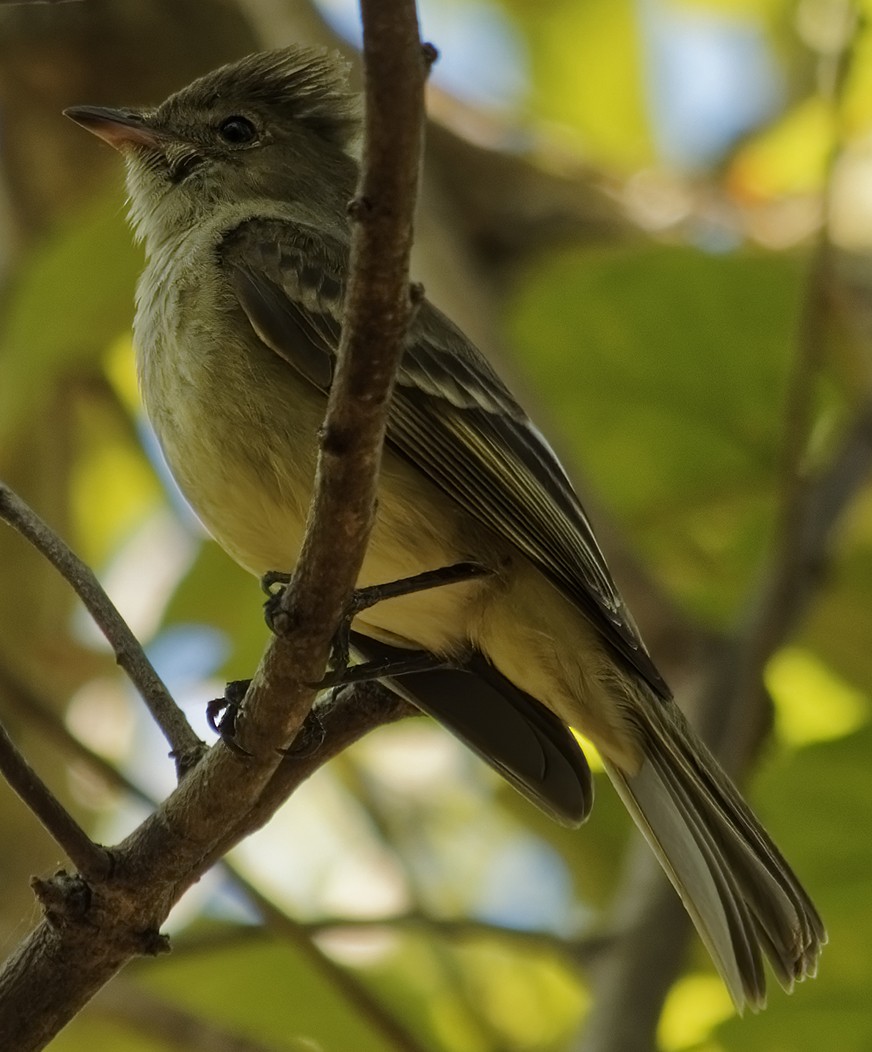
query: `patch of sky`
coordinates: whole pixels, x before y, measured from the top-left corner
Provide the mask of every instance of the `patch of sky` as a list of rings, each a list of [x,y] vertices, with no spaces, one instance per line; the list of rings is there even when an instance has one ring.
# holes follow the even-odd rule
[[[678,167],[691,169],[716,163],[739,138],[773,116],[780,106],[785,89],[782,77],[765,37],[763,25],[748,11],[709,10],[697,5],[688,6],[663,0],[638,0],[638,16],[642,35],[647,91],[654,135],[664,161]]]
[[[441,54],[431,74],[432,83],[473,105],[496,110],[514,109],[525,99],[529,82],[527,60],[522,40],[498,5],[482,0],[422,0],[418,4],[422,38],[433,43]],[[332,27],[342,36],[359,47],[361,42],[359,8],[357,0],[318,0],[318,6]]]
[[[577,908],[573,896],[571,882],[565,863],[558,853],[540,840],[530,837],[518,836],[504,842],[503,846],[494,852],[492,861],[482,878],[473,912],[483,920],[521,930],[545,930],[565,933],[568,918]]]

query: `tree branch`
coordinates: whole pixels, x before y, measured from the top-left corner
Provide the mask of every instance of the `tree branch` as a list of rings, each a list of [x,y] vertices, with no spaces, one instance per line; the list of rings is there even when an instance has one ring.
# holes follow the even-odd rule
[[[324,714],[325,741],[316,758],[292,759],[276,751],[294,738],[315,696],[311,684],[322,676],[331,640],[361,565],[372,517],[381,446],[392,387],[412,309],[407,277],[419,159],[425,70],[413,0],[363,0],[367,114],[363,166],[356,204],[350,279],[337,374],[330,397],[309,524],[297,571],[282,603],[290,635],[273,638],[255,676],[239,721],[238,741],[251,754],[244,758],[219,743],[159,808],[113,851],[114,868],[107,882],[90,884],[62,874],[40,884],[40,898],[51,905],[43,920],[7,962],[0,979],[0,1045],[25,1052],[41,1048],[131,957],[163,952],[167,942],[157,933],[170,908],[221,854],[270,815],[258,798],[279,786],[284,797],[333,754],[383,720],[396,717],[397,705],[377,705],[358,719],[340,697]]]
[[[747,771],[769,726],[765,715],[769,702],[761,677],[766,661],[788,639],[816,596],[829,557],[833,534],[872,472],[872,403],[860,410],[827,470],[816,479],[804,502],[805,510],[795,534],[797,546],[789,579],[763,577],[743,623],[737,626],[735,636],[710,650],[705,679],[693,707],[695,722],[726,768],[738,777]],[[620,887],[611,906],[612,917],[621,919],[624,936],[607,945],[601,958],[595,961],[594,1008],[577,1047],[583,1052],[650,1052],[663,1002],[681,967],[691,929],[687,914],[645,844],[637,844],[627,858]]]
[[[125,671],[145,702],[152,716],[170,745],[180,775],[200,757],[204,747],[144,653],[143,648],[103,589],[92,570],[10,488],[0,481],[0,517],[24,537],[54,565],[73,588],[114,650],[118,665]]]
[[[4,727],[0,724],[0,770],[10,786],[33,813],[73,863],[87,879],[100,880],[107,876],[110,868],[110,857],[102,847],[94,843],[36,773],[9,737]]]
[[[247,897],[258,912],[268,929],[295,944],[302,952],[312,967],[324,977],[388,1043],[390,1047],[401,1052],[427,1052],[417,1038],[394,1016],[351,974],[325,953],[314,940],[308,927],[293,919],[243,878],[232,867],[228,867],[236,882],[243,886]]]
[[[256,931],[278,936],[291,942],[301,950],[315,969],[322,973],[371,1027],[399,1052],[422,1052],[416,1041],[377,998],[373,997],[353,973],[337,964],[313,942],[311,926],[301,924],[290,917],[225,860],[222,867],[231,880],[260,914],[264,927]],[[11,673],[0,667],[0,689],[10,696],[14,707],[36,722],[64,750],[83,762],[109,784],[151,807],[157,807],[156,801],[138,785],[79,740],[47,705]],[[319,766],[343,749],[360,729],[407,715],[410,706],[373,682],[344,690],[339,698],[321,706],[330,752],[328,757],[319,750]],[[261,801],[259,811],[266,819],[291,792],[286,771],[272,788],[267,796],[272,806]],[[296,765],[289,759],[286,766],[291,771]],[[248,927],[244,929],[249,937],[253,929]],[[300,777],[297,769],[292,777]]]
[[[339,930],[352,930],[413,928],[453,941],[495,940],[534,952],[543,952],[558,956],[578,967],[586,966],[600,955],[612,938],[611,934],[601,933],[591,937],[565,938],[548,931],[532,929],[514,928],[470,917],[451,918],[435,916],[419,909],[407,913],[375,917],[329,917],[321,920],[307,922],[301,926],[308,932],[315,934]]]
[[[288,704],[284,690],[274,690],[278,682],[291,689],[318,682],[324,674],[331,639],[359,575],[373,519],[379,467],[390,399],[413,308],[408,277],[414,209],[420,163],[425,67],[420,43],[414,3],[407,0],[363,0],[366,116],[363,163],[356,196],[348,209],[354,225],[341,343],[321,438],[315,488],[306,534],[296,571],[282,598],[281,631],[293,632],[293,648],[273,642],[248,692],[236,735],[240,746],[257,755],[293,741],[315,693],[311,688],[302,690],[301,704]],[[281,727],[285,734],[277,741],[271,733],[265,740],[256,728]],[[329,534],[312,526],[331,523]]]
[[[13,710],[24,717],[31,727],[37,727],[42,737],[54,741],[65,752],[82,761],[110,787],[127,793],[150,808],[156,806],[155,800],[120,771],[109,761],[91,749],[72,733],[54,709],[8,668],[0,664],[0,697],[9,702]]]

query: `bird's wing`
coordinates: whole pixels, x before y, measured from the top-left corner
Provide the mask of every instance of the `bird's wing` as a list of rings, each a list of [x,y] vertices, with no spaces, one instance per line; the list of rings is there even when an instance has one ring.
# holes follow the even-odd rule
[[[473,516],[516,546],[574,603],[622,658],[663,698],[671,694],[652,661],[617,590],[585,514],[558,459],[491,368],[462,332],[430,304],[424,301],[414,321],[399,372],[387,429],[387,443]],[[339,343],[348,254],[347,245],[307,226],[278,219],[252,219],[227,234],[219,247],[222,264],[240,305],[260,339],[321,391],[329,389]]]
[[[594,782],[584,754],[569,728],[545,706],[515,686],[480,654],[471,654],[465,668],[440,668],[399,677],[387,677],[385,683],[390,689],[442,724],[524,795],[560,823],[575,828],[586,820],[593,805]],[[352,644],[357,654],[367,660],[402,660],[403,651],[353,631]]]

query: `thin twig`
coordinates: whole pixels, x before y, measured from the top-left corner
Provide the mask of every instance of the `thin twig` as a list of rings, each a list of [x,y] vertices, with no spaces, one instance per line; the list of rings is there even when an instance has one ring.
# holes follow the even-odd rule
[[[356,761],[353,754],[345,757],[345,765],[352,772],[354,793],[363,806],[385,849],[391,852],[395,861],[401,868],[410,905],[405,913],[389,919],[361,918],[359,924],[353,920],[345,929],[357,930],[374,927],[393,932],[414,929],[427,932],[431,937],[428,942],[428,954],[438,982],[455,1004],[455,1010],[470,1033],[471,1039],[483,1052],[497,1052],[505,1043],[489,1013],[483,1013],[469,982],[469,977],[451,944],[475,937],[477,921],[467,917],[441,920],[430,915],[424,906],[428,899],[426,881],[422,879],[421,867],[415,863],[420,853],[401,836],[397,836],[391,808],[384,808],[384,795],[374,791],[372,780]],[[326,930],[343,930],[343,921],[325,918]],[[514,943],[507,929],[506,937],[499,939],[501,947],[507,950]],[[314,928],[307,924],[309,930],[325,930],[324,926],[316,924]],[[478,928],[479,938],[484,929]],[[533,945],[527,941],[525,949]]]
[[[13,710],[27,721],[29,727],[38,729],[44,739],[55,741],[63,751],[81,761],[110,787],[127,793],[149,807],[157,806],[154,798],[119,770],[116,766],[89,747],[70,730],[54,708],[37,695],[36,691],[7,667],[0,665],[0,696]]]
[[[713,733],[732,744],[723,758],[728,770],[740,771],[749,765],[766,731],[767,720],[761,717],[769,703],[761,682],[766,664],[797,624],[820,583],[822,570],[829,557],[830,539],[837,520],[863,481],[849,469],[868,442],[869,405],[861,405],[829,462],[822,470],[813,471],[809,465],[819,381],[827,359],[827,341],[834,268],[834,249],[829,235],[835,195],[834,172],[843,144],[840,110],[842,93],[854,54],[857,23],[853,0],[842,0],[843,31],[842,47],[821,56],[818,68],[819,95],[829,111],[830,141],[821,200],[821,227],[810,259],[785,400],[781,458],[781,481],[775,526],[768,559],[734,635],[729,659],[737,670],[733,683],[734,697],[724,706],[723,680],[713,675],[709,692]],[[844,473],[847,467],[854,488],[845,490]]]
[[[394,931],[405,928],[418,929],[436,937],[453,942],[494,940],[527,951],[559,957],[576,967],[584,968],[597,959],[615,938],[615,933],[602,931],[587,937],[566,938],[545,930],[515,928],[470,917],[445,918],[433,915],[420,908],[408,912],[372,917],[329,916],[318,920],[297,922],[304,931],[315,936],[330,932],[378,930]],[[216,949],[259,942],[270,936],[267,928],[238,924],[220,929],[188,934],[174,941],[174,956],[208,954]]]
[[[566,938],[544,930],[514,928],[470,917],[452,918],[437,917],[422,910],[414,910],[406,913],[377,917],[330,917],[317,921],[305,922],[302,926],[308,932],[314,934],[339,930],[393,929],[407,927],[420,929],[437,936],[454,941],[463,941],[491,939],[510,944],[535,952],[546,952],[570,961],[577,966],[587,965],[602,952],[613,936],[604,932],[590,937]]]
[[[201,756],[204,746],[147,658],[141,645],[103,589],[93,572],[27,504],[0,480],[0,517],[24,537],[54,565],[75,590],[114,651],[117,663],[126,673],[142,697],[169,744],[181,774]]]
[[[101,880],[108,874],[111,866],[110,856],[105,849],[94,843],[33,769],[9,737],[4,727],[0,723],[0,770],[10,786],[33,813],[79,871],[88,879]]]
[[[305,926],[292,918],[250,883],[229,863],[225,863],[226,869],[230,872],[238,886],[244,889],[247,899],[257,910],[266,926],[297,946],[313,968],[321,974],[356,1010],[392,1048],[402,1052],[426,1052],[425,1046],[364,986],[348,971],[340,966],[319,947]]]

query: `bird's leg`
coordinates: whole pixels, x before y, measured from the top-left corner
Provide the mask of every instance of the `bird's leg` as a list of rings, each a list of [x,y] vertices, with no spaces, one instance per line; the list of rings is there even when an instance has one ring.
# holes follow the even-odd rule
[[[465,562],[442,567],[391,582],[359,588],[353,592],[331,645],[330,666],[332,671],[317,685],[322,688],[333,687],[391,676],[398,676],[450,666],[445,660],[425,651],[413,650],[399,659],[375,661],[349,667],[351,625],[357,615],[382,601],[473,579],[491,573],[487,568],[475,563]],[[273,571],[264,575],[260,583],[269,596],[265,605],[265,616],[270,628],[283,590],[275,590],[276,583],[287,587],[291,575]]]
[[[210,727],[232,751],[241,756],[251,755],[235,741],[236,721],[251,680],[228,681],[222,698],[210,700],[206,708],[206,717]],[[310,710],[291,745],[278,751],[285,755],[303,759],[314,754],[323,742],[325,735],[324,727],[320,718],[314,710]]]
[[[315,687],[337,690],[345,685],[439,669],[455,667],[451,661],[423,650],[407,650],[399,657],[391,657],[349,666],[351,625],[358,614],[382,601],[476,578],[491,573],[484,566],[472,563],[458,563],[387,583],[355,589],[332,642],[330,660],[331,671]],[[236,720],[251,680],[238,680],[227,683],[223,697],[208,702],[206,713],[209,725],[233,751],[240,755],[248,755],[235,740]],[[293,744],[283,753],[294,756],[307,756],[318,749],[324,737],[323,726],[314,709],[308,715]],[[291,574],[271,570],[261,578],[261,587],[268,597],[264,605],[267,624],[275,632],[274,622],[284,588],[290,583]]]
[[[490,573],[485,567],[474,563],[458,563],[394,581],[356,589],[352,595],[333,640],[330,661],[331,668],[339,672],[345,671],[354,677],[354,671],[348,667],[351,628],[354,618],[362,612],[386,600],[469,580]],[[379,676],[374,674],[368,676],[363,673],[351,680],[355,682],[390,675],[402,675],[425,670],[421,663],[426,651],[411,651],[408,658],[395,663]],[[437,667],[444,662],[432,655],[428,655],[431,661],[430,667]],[[407,660],[415,667],[406,668]],[[383,661],[372,665],[386,665]]]
[[[319,689],[336,688],[347,685],[445,668],[455,668],[454,663],[424,650],[405,650],[401,658],[391,657],[350,665],[346,661],[345,665],[337,665],[316,684]]]
[[[242,703],[251,681],[250,679],[231,681],[226,684],[223,697],[209,701],[206,707],[206,718],[210,727],[232,751],[239,755],[246,756],[250,755],[235,740],[236,722]]]

